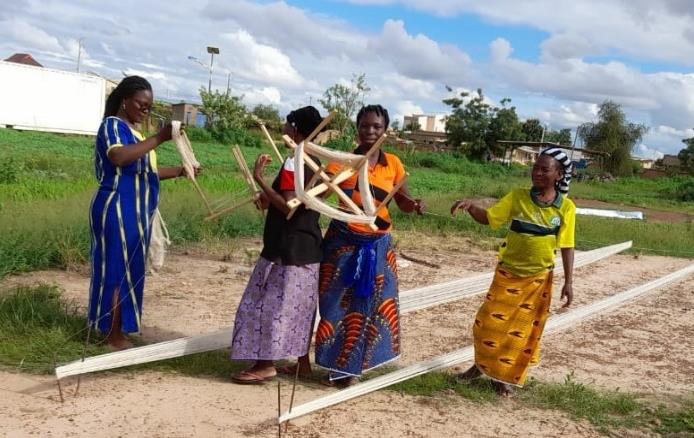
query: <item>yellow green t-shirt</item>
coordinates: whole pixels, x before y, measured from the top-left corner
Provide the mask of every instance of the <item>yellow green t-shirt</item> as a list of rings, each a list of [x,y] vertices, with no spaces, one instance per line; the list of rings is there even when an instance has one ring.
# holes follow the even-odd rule
[[[550,205],[541,205],[532,190],[520,188],[509,193],[486,211],[491,229],[495,229],[510,221],[510,228],[499,254],[500,264],[516,275],[525,277],[534,275],[554,268],[555,248],[573,248],[575,244],[575,203],[558,193],[556,198]]]

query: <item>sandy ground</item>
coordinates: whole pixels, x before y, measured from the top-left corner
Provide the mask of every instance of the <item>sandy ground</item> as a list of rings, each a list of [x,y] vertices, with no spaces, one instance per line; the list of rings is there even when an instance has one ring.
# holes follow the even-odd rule
[[[66,403],[58,403],[55,382],[48,377],[0,372],[0,435],[13,437],[34,436],[140,436],[157,437],[276,436],[277,385],[239,386],[225,380],[146,371],[96,374],[83,379],[79,397],[72,397],[74,380],[66,380]],[[542,380],[561,381],[571,371],[579,382],[638,393],[657,400],[694,392],[694,340],[690,333],[694,320],[694,277],[689,278],[653,293],[614,312],[596,317],[568,330],[544,337],[542,364],[531,373]],[[434,436],[600,436],[588,423],[575,421],[558,412],[530,409],[509,399],[481,405],[445,395],[434,398],[408,396],[385,390],[292,421],[288,436],[316,437],[343,436],[425,437]],[[143,336],[148,342],[208,332],[232,325],[236,306],[252,267],[252,251],[259,249],[260,241],[245,241],[222,257],[193,250],[169,256],[164,271],[147,278]],[[472,342],[470,326],[481,297],[474,298],[411,313],[403,317],[403,355],[397,365],[409,364],[466,346]],[[493,270],[495,252],[479,250],[464,239],[400,236],[401,245],[408,255],[441,265],[438,269],[410,262],[400,268],[402,290]],[[575,306],[582,305],[643,283],[687,265],[691,261],[665,257],[620,255],[575,271]],[[86,305],[87,275],[79,272],[46,271],[7,278],[5,284],[47,282],[59,285],[68,297]],[[298,404],[335,390],[312,384],[300,384],[296,398]],[[288,407],[291,381],[283,379],[282,405]],[[556,279],[554,309],[559,306],[558,296],[562,279]]]

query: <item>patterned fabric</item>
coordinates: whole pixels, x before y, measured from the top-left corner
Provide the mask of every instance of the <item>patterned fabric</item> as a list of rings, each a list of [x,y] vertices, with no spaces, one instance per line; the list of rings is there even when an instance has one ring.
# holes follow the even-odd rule
[[[573,202],[559,193],[551,205],[541,205],[531,190],[521,188],[512,191],[487,210],[487,217],[492,230],[510,221],[510,229],[499,253],[500,264],[506,269],[519,276],[527,277],[552,269],[554,265],[555,248],[573,248],[575,231],[575,206]]]
[[[321,319],[316,332],[316,364],[332,371],[337,378],[355,376],[395,359],[400,355],[400,328],[397,272],[395,255],[390,234],[382,235],[366,235],[350,231],[347,225],[338,221],[332,221],[324,239],[324,259],[320,269],[319,304]],[[373,278],[371,288],[365,288],[361,281],[365,278]],[[369,256],[372,250],[374,257]],[[364,293],[356,293],[358,289]]]
[[[390,192],[405,176],[405,169],[399,158],[395,155],[379,151],[379,157],[375,166],[369,168],[369,174],[368,178],[375,205],[377,208]],[[359,191],[358,180],[358,173],[338,185],[347,195],[351,197],[355,204],[361,207],[362,203],[361,195]],[[392,221],[389,214],[388,208],[383,208],[378,212],[375,224],[378,228],[377,234],[387,234],[392,228]],[[372,234],[374,233],[368,225],[349,223],[349,229],[356,232]],[[326,168],[326,172],[330,174],[335,175],[339,173],[341,169],[341,165],[334,163],[330,163]],[[341,208],[346,209],[348,208],[341,200],[340,204]],[[358,150],[353,153],[360,153]]]
[[[283,265],[279,262],[273,262],[261,257],[258,261],[247,285],[236,314],[232,344],[231,358],[243,360],[273,360],[298,357],[308,353],[318,293],[318,263],[301,266]]]
[[[558,148],[547,148],[540,153],[540,155],[549,155],[556,159],[561,165],[563,169],[563,176],[561,180],[557,182],[556,187],[559,192],[566,195],[569,191],[569,187],[571,180],[573,169],[573,164],[570,159],[562,149]]]
[[[473,328],[475,355],[475,364],[481,372],[498,381],[520,386],[524,384],[529,367],[538,364],[540,355],[540,341],[548,315],[551,301],[553,273],[551,271],[528,277],[518,277],[501,266],[497,268],[493,282],[484,302],[477,313]]]
[[[102,333],[111,330],[111,314],[114,290],[118,290],[122,322],[121,331],[126,333],[139,332],[144,285],[145,264],[151,233],[150,225],[159,200],[159,180],[156,164],[156,155],[153,151],[127,166],[120,167],[112,164],[107,155],[110,149],[116,147],[127,147],[144,139],[140,133],[132,129],[123,121],[115,117],[109,117],[103,120],[96,138],[95,157],[95,171],[99,187],[92,201],[90,211],[91,243],[91,279],[88,318]]]

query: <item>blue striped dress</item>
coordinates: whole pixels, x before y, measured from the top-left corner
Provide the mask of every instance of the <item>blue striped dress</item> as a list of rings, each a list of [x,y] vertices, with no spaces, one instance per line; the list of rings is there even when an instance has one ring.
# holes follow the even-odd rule
[[[157,171],[156,154],[152,151],[129,165],[121,167],[112,164],[107,155],[108,149],[116,147],[126,147],[144,140],[143,136],[117,117],[108,117],[103,120],[96,138],[95,157],[95,173],[99,186],[91,204],[90,215],[91,237],[91,278],[88,317],[91,324],[103,332],[109,332],[112,322],[110,314],[113,306],[113,294],[117,289],[121,305],[122,333],[140,332],[140,322],[144,285],[146,255],[151,234],[150,225],[159,200],[159,179]]]

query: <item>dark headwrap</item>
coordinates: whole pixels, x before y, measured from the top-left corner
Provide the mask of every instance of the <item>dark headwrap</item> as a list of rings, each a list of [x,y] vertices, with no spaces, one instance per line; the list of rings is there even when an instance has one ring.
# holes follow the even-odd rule
[[[562,166],[563,174],[562,178],[556,183],[556,188],[560,193],[564,194],[568,193],[573,169],[573,165],[570,159],[562,149],[558,148],[549,148],[542,151],[539,155],[547,155],[553,157]]]
[[[323,120],[316,108],[312,106],[306,106],[290,112],[286,117],[286,121],[292,126],[304,137],[308,137]]]

